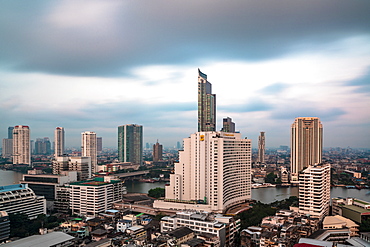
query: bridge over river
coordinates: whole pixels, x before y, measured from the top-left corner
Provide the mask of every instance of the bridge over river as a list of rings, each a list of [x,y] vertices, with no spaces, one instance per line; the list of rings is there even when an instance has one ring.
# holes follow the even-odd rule
[[[138,171],[132,172],[122,173],[114,174],[114,175],[119,177],[122,178],[132,177],[145,175],[149,173],[149,170],[144,170],[146,171]]]

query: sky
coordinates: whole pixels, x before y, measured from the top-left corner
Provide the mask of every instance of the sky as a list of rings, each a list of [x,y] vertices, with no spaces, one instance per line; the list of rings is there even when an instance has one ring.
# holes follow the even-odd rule
[[[158,141],[168,148],[197,131],[197,68],[207,75],[217,99],[217,129],[221,129],[222,118],[231,116],[242,136],[252,139],[252,145],[256,148],[259,132],[265,131],[267,148],[290,144],[290,127],[296,117],[320,117],[324,130],[324,147],[370,148],[370,1],[362,0],[252,0],[225,1],[213,0],[163,1],[94,0],[34,1],[5,0],[0,2],[0,138],[7,138],[7,126],[30,125],[32,139],[49,137],[53,140],[55,126],[65,127],[67,147],[81,146],[81,131],[93,131],[103,138],[103,147],[117,147],[117,126],[134,123],[144,125],[144,144]]]

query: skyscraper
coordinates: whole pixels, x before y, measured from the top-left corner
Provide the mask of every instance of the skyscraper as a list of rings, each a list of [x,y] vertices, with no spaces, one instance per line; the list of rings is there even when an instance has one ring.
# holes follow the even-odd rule
[[[298,173],[308,166],[313,164],[322,162],[323,132],[322,125],[318,117],[298,117],[292,125],[291,130],[291,183],[298,183]]]
[[[34,154],[41,155],[49,155],[51,152],[51,143],[48,137],[44,137],[46,138],[37,138],[35,144],[35,150]]]
[[[13,149],[13,139],[5,138],[4,137],[2,144],[2,157],[5,158],[10,158],[12,157]]]
[[[156,144],[153,145],[153,162],[159,162],[157,161],[162,160],[163,147],[162,145],[158,143],[158,142],[157,140]]]
[[[8,139],[13,139],[13,131],[14,127],[10,127],[12,126],[8,127]]]
[[[257,162],[260,164],[264,164],[265,162],[265,132],[260,132],[260,135],[258,139],[258,158]]]
[[[182,209],[193,209],[217,212],[222,212],[226,209],[234,205],[242,203],[251,198],[251,140],[247,139],[242,139],[240,133],[210,132],[197,132],[184,139],[184,150],[179,151],[179,162],[175,164],[175,170],[174,174],[170,174],[170,185],[166,187],[165,197],[168,203],[164,202],[156,202],[155,206]],[[184,202],[182,203],[169,203],[172,202]]]
[[[102,137],[97,137],[97,152],[100,153],[102,152],[102,146],[103,148],[102,141]]]
[[[98,172],[97,163],[97,146],[96,133],[94,132],[87,131],[82,133],[82,156],[85,157],[91,157],[91,172],[94,173]]]
[[[225,132],[229,132],[234,133],[235,131],[235,123],[231,121],[233,120],[231,118],[227,117],[228,118],[223,118],[223,127],[221,131]]]
[[[207,81],[207,75],[203,73],[198,69],[198,132],[205,131],[216,131],[216,95],[212,93],[212,84]]]
[[[56,127],[54,134],[54,146],[55,144],[54,150],[55,154],[55,158],[58,157],[63,156],[65,148],[65,135],[64,128],[62,127]]]
[[[29,126],[28,126],[19,125],[14,127],[13,132],[13,164],[26,164],[30,165],[31,163],[30,146],[30,131]]]
[[[321,219],[329,214],[330,192],[330,164],[317,164],[313,165],[310,165],[299,174],[299,212],[302,214],[308,214],[312,216],[316,216]]]
[[[143,126],[134,124],[123,125],[118,127],[118,149],[119,161],[124,162],[130,162],[136,164],[142,165],[143,147]]]

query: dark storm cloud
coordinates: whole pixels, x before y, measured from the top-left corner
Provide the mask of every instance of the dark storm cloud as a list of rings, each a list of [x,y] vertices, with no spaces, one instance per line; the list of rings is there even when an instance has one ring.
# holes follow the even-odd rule
[[[272,0],[250,1],[162,1],[128,1],[117,6],[117,10],[104,18],[86,26],[76,26],[61,27],[50,21],[49,15],[56,6],[64,2],[34,1],[30,2],[18,1],[1,1],[0,6],[0,32],[3,36],[0,40],[0,65],[13,70],[24,71],[38,71],[48,73],[87,76],[118,76],[130,73],[130,69],[137,66],[159,64],[183,64],[215,59],[256,60],[280,56],[297,51],[303,47],[308,50],[318,46],[348,37],[369,34],[368,26],[370,19],[369,11],[370,1],[318,0],[307,1],[287,0],[278,1]],[[80,8],[81,22],[88,8]],[[70,13],[66,12],[63,18],[68,19]],[[91,2],[86,1],[86,6]]]

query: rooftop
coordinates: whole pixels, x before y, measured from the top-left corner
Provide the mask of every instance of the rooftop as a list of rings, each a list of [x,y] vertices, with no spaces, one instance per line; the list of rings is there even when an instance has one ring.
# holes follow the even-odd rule
[[[0,193],[2,192],[15,191],[28,188],[28,185],[24,184],[13,184],[15,185],[10,185],[0,186]]]
[[[3,245],[1,246],[8,247],[19,247],[40,246],[52,246],[70,240],[74,239],[74,237],[62,232],[53,232],[43,235],[35,235],[17,240]]]

